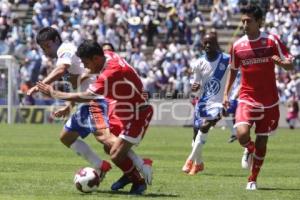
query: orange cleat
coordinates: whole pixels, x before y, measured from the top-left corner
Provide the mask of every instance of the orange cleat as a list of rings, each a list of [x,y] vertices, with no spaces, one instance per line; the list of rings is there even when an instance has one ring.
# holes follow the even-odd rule
[[[182,171],[186,173],[189,173],[191,170],[193,165],[193,161],[191,160],[187,160],[182,168]]]
[[[195,175],[199,172],[203,171],[204,169],[204,163],[203,162],[199,164],[193,164],[192,168],[189,173],[189,175]]]

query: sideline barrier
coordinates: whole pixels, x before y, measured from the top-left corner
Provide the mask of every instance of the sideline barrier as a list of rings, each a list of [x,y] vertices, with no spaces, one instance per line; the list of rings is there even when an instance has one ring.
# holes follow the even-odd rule
[[[151,103],[154,109],[153,117],[151,123],[152,125],[171,126],[191,126],[193,122],[193,107],[188,99],[184,100],[152,100]],[[24,106],[13,109],[13,123],[31,123],[35,124],[52,123],[61,123],[64,121],[61,119],[53,119],[51,116],[52,110],[59,108],[56,106]],[[280,116],[279,127],[288,127],[285,118],[287,110],[284,105],[280,105]],[[7,108],[0,105],[0,123],[6,123],[8,115],[7,114]],[[226,125],[222,120],[216,125],[219,126]],[[296,126],[296,127],[300,127],[300,120]]]

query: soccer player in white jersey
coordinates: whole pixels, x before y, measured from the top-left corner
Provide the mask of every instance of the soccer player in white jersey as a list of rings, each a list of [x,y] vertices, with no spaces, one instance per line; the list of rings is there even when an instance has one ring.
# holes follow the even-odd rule
[[[73,44],[69,42],[62,42],[61,38],[57,30],[51,27],[45,27],[39,31],[36,39],[46,56],[53,58],[57,58],[56,66],[46,78],[41,82],[49,84],[67,75],[71,84],[75,89],[79,85],[81,91],[85,91],[93,81],[93,76],[86,76],[88,73],[82,64],[80,59],[76,55],[77,47]],[[99,175],[104,176],[106,172],[110,170],[111,167],[109,162],[101,160],[99,156],[91,149],[89,145],[78,137],[84,138],[90,134],[96,126],[96,121],[90,124],[86,121],[81,121],[86,119],[80,119],[83,114],[89,109],[89,105],[79,107],[75,113],[70,118],[65,125],[60,135],[60,139],[63,144],[88,161],[91,165],[103,173]],[[108,106],[104,97],[100,97],[93,106],[100,108],[97,110],[102,110],[99,114],[104,119],[105,124],[100,131],[104,131],[108,125],[107,114]],[[54,116],[59,117],[65,117],[70,113],[73,102],[68,102],[65,106],[54,113]],[[139,163],[143,163],[142,159],[136,155],[132,150],[129,154],[129,156],[133,161],[134,164]],[[146,176],[146,181],[151,182],[152,177],[148,174],[144,174],[143,166],[138,166],[143,176]],[[38,91],[38,87],[35,86],[29,90],[27,94],[30,95]],[[85,123],[89,125],[86,127],[81,127],[81,124],[85,124]],[[146,172],[148,172],[150,167],[146,166]]]
[[[199,99],[195,107],[195,111],[194,128],[199,128],[198,133],[195,139],[192,150],[185,163],[182,169],[182,171],[191,175],[194,175],[203,170],[204,166],[202,155],[202,148],[206,141],[209,129],[217,123],[221,119],[221,115],[223,110],[222,99],[225,83],[225,78],[227,71],[229,59],[229,56],[221,52],[219,48],[216,35],[211,33],[204,36],[204,45],[205,55],[197,60],[194,66],[194,82],[192,85],[192,91],[199,91]]]
[[[62,42],[61,38],[57,30],[51,27],[45,27],[39,31],[36,40],[42,49],[45,55],[53,59],[57,58],[56,67],[48,75],[43,81],[45,83],[51,83],[62,78],[66,81],[70,81],[73,88],[75,88],[79,85],[77,81],[80,79],[81,75],[86,72],[84,68],[81,63],[80,59],[75,55],[77,48],[75,45],[69,42]],[[106,172],[111,169],[110,163],[106,161],[102,161],[96,153],[91,149],[89,145],[82,140],[78,139],[79,135],[83,138],[87,136],[87,134],[79,134],[78,132],[69,130],[68,131],[70,124],[69,120],[63,129],[60,134],[60,141],[66,146],[72,149],[75,153],[79,155],[85,159],[97,169],[101,172],[102,171]],[[70,113],[73,102],[67,102],[64,107],[54,112],[54,116],[59,117],[65,117]],[[81,89],[87,89],[90,83],[89,79],[87,79],[81,83]],[[27,95],[32,95],[33,93],[38,91],[38,87],[34,86],[28,91]]]

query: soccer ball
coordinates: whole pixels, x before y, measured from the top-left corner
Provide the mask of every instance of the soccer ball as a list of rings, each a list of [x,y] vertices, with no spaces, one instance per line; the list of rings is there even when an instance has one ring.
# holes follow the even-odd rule
[[[82,192],[85,193],[89,193],[94,191],[98,188],[100,183],[100,179],[98,174],[95,169],[94,169],[90,167],[84,167],[86,168],[82,168],[77,172],[76,173],[74,179],[74,183],[77,189]]]

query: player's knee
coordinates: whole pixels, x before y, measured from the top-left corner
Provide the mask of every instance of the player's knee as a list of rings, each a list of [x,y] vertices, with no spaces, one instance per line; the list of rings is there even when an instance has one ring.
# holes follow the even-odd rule
[[[72,143],[68,140],[68,138],[62,135],[61,135],[59,139],[60,139],[61,143],[65,145],[65,146],[69,148],[70,147]]]
[[[208,122],[204,123],[200,128],[201,132],[203,133],[207,133],[209,130],[211,126],[212,125]]]
[[[112,149],[110,150],[110,154],[111,160],[115,163],[121,163],[123,161],[126,156],[127,155],[125,155],[120,151],[117,149]]]
[[[239,138],[248,137],[250,134],[250,128],[249,128],[246,126],[238,126],[237,129],[237,137]]]
[[[255,143],[256,150],[257,149],[265,149],[267,145],[268,137],[269,136],[257,136]]]

